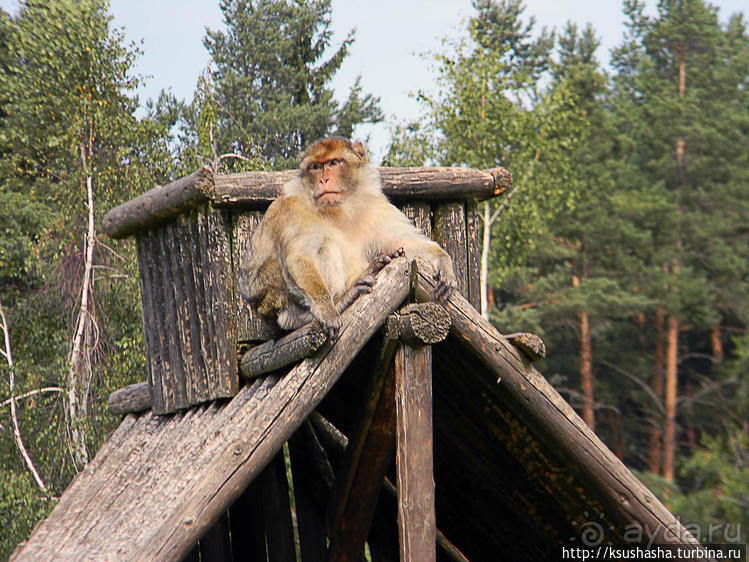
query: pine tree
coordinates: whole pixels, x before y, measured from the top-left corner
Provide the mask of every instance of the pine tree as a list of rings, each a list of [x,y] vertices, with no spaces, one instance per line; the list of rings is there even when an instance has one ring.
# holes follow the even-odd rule
[[[358,79],[341,107],[334,98],[329,84],[345,58],[355,37],[352,30],[341,45],[326,59],[326,54],[331,47],[331,0],[223,0],[221,4],[226,31],[208,31],[204,42],[216,66],[214,75],[217,112],[217,153],[235,153],[268,161],[276,168],[294,167],[300,151],[313,140],[331,134],[351,137],[355,126],[361,123],[374,123],[382,120],[378,98],[363,93]]]

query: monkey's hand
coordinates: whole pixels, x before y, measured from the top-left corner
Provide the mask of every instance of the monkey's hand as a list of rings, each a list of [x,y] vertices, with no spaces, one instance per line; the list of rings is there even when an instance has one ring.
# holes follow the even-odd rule
[[[313,311],[313,314],[316,320],[321,324],[323,331],[330,341],[336,341],[338,338],[342,324],[341,316],[335,308],[331,308],[330,310],[322,311]]]
[[[346,291],[343,296],[338,299],[336,306],[338,311],[341,315],[360,295],[371,293],[372,289],[376,282],[376,275],[387,265],[394,259],[406,255],[402,247],[390,254],[380,256],[371,262],[369,267],[361,277],[357,279],[353,286]]]
[[[434,295],[438,302],[446,302],[453,292],[457,285],[457,280],[453,268],[452,262],[449,256],[447,254],[439,256],[434,264],[435,268],[434,278],[436,282]]]

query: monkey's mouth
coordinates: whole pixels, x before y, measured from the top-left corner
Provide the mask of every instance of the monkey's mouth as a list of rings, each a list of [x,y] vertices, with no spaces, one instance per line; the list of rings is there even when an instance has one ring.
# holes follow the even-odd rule
[[[343,198],[341,191],[326,191],[316,195],[315,198],[318,204],[327,205],[332,205],[341,203]]]

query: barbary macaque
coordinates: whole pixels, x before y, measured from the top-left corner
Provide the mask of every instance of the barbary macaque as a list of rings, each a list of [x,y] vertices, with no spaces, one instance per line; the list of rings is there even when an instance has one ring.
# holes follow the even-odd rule
[[[378,171],[369,164],[363,144],[332,136],[313,143],[302,155],[298,176],[284,185],[281,194],[268,208],[251,241],[251,255],[242,266],[239,282],[240,293],[264,317],[281,329],[292,330],[314,319],[319,321],[330,339],[336,339],[341,325],[340,314],[360,294],[371,291],[377,273],[394,258],[404,254],[408,257],[420,256],[434,264],[436,285],[435,298],[440,301],[447,300],[457,284],[451,259],[441,247],[418,230],[383,194]]]

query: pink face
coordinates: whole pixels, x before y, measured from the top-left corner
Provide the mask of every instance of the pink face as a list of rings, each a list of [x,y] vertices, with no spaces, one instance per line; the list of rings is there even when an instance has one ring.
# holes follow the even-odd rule
[[[345,187],[343,184],[342,178],[346,165],[344,159],[334,158],[321,163],[315,162],[309,165],[307,169],[313,179],[315,204],[319,207],[333,206],[343,203]]]

